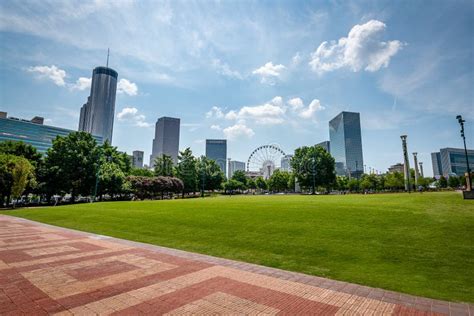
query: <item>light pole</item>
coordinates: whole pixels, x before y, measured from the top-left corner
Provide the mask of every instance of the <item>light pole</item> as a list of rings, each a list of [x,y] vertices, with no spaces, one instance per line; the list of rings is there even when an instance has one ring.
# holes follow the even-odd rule
[[[464,130],[464,124],[465,120],[463,120],[461,115],[458,115],[456,118],[458,121],[461,127],[461,131],[460,132],[463,139],[465,154],[467,171],[468,175],[467,183],[466,187],[466,191],[472,191],[471,172],[469,163],[467,150],[465,137]]]
[[[417,152],[413,152],[414,159],[415,175],[415,186],[417,186],[418,185],[419,171],[418,167]]]
[[[312,193],[310,194],[315,195],[315,159],[313,156],[312,161]]]
[[[401,135],[400,137],[402,140],[402,144],[404,159],[404,174],[405,186],[405,190],[410,193],[411,192],[410,181],[410,172],[408,155],[406,139],[407,139],[407,135]]]
[[[424,178],[423,166],[423,162],[419,162],[420,172],[421,177]]]
[[[92,198],[91,203],[96,200],[98,188],[99,182],[99,173],[101,165],[100,158],[99,158],[97,171],[96,172],[96,180],[94,189],[93,200]],[[106,160],[106,162],[111,162],[113,157],[109,156],[105,158]]]

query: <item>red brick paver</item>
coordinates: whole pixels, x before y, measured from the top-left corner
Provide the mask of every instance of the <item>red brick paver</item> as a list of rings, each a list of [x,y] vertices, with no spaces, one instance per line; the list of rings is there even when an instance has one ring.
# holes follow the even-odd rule
[[[70,315],[74,314],[93,315],[111,314],[132,315],[143,314],[196,315],[236,314],[243,315],[459,315],[474,316],[473,305],[446,302],[417,297],[316,277],[224,259],[70,230],[0,215],[0,315],[38,315],[49,314]]]

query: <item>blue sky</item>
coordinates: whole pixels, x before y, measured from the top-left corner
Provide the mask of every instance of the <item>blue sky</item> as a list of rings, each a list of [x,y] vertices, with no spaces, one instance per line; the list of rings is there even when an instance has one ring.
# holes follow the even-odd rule
[[[292,152],[297,146],[314,144],[329,139],[328,121],[342,110],[361,112],[364,163],[380,171],[402,160],[400,134],[407,134],[409,152],[417,151],[428,175],[432,174],[430,153],[442,147],[462,147],[456,115],[461,113],[467,120],[468,147],[474,148],[474,5],[472,1],[226,1],[7,1],[0,2],[0,109],[18,117],[44,116],[48,124],[77,130],[80,107],[88,96],[92,68],[106,63],[107,47],[111,49],[110,66],[118,71],[120,81],[116,104],[113,143],[122,151],[144,150],[147,158],[151,151],[155,120],[162,116],[181,117],[181,148],[190,147],[198,155],[203,154],[205,138],[228,138],[228,157],[244,161],[256,146],[271,143],[279,144],[285,152]]]

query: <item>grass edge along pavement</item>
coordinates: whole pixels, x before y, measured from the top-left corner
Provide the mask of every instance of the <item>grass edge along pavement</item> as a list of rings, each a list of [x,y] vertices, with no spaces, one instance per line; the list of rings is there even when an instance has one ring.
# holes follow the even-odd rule
[[[426,193],[422,194],[395,194],[324,196],[281,195],[271,196],[240,196],[182,200],[130,202],[114,202],[13,210],[3,213],[55,225],[105,235],[258,264],[416,295],[452,301],[474,302],[474,203],[464,200],[456,193]]]

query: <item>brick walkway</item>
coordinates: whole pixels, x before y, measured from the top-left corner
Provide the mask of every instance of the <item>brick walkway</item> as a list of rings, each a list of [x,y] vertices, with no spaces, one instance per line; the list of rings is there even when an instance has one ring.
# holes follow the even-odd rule
[[[29,314],[33,315],[52,314],[66,315],[75,314],[91,315],[96,314],[171,314],[177,315],[208,314],[238,314],[265,315],[269,314],[306,315],[474,315],[474,305],[452,303],[405,295],[392,292],[244,263],[181,251],[65,229],[0,215],[0,315]]]

